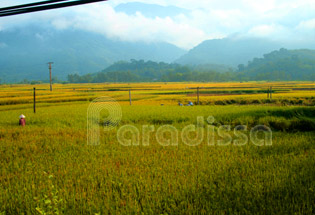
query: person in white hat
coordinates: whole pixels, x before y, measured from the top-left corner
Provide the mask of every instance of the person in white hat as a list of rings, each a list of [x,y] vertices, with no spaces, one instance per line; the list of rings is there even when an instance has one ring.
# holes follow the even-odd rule
[[[25,117],[22,113],[20,116],[19,125],[21,126],[25,126],[26,124]]]

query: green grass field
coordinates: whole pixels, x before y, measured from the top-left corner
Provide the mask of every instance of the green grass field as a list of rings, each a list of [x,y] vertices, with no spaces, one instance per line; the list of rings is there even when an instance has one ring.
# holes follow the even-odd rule
[[[313,83],[273,83],[275,89],[288,88],[286,92],[279,90],[269,102],[262,102],[267,96],[259,90],[234,94],[230,92],[232,87],[249,90],[257,85],[260,90],[270,84],[263,83],[222,84],[186,84],[192,87],[203,85],[214,87],[215,93],[206,92],[200,99],[203,105],[190,107],[178,107],[176,102],[197,101],[191,92],[184,93],[188,86],[181,84],[146,84],[142,89],[140,84],[113,84],[105,87],[99,84],[81,85],[56,85],[53,92],[48,91],[49,85],[37,85],[38,101],[36,113],[32,110],[32,85],[0,86],[0,214],[315,214],[315,188],[315,109],[314,105],[315,92]],[[100,125],[100,145],[87,145],[87,109],[91,100],[101,95],[114,97],[122,106],[122,119],[115,129],[105,132]],[[179,136],[178,145],[161,146],[155,135],[158,128],[164,125],[172,125],[181,132],[186,125],[197,124],[197,116],[203,116],[205,120],[204,129],[208,124],[206,120],[208,116],[214,116],[215,136],[213,145],[209,145],[206,138],[197,146],[190,146],[184,143]],[[250,142],[241,146],[232,143],[222,146],[217,143],[225,137],[220,137],[217,130],[222,125],[231,125],[232,132],[225,132],[235,139],[233,129],[238,125],[246,125],[248,129],[243,133],[249,136],[250,129],[257,125],[266,125],[272,129],[272,145],[258,146]],[[149,145],[143,145],[142,140],[139,145],[124,146],[117,141],[117,130],[125,125],[133,125],[139,129],[141,140],[143,125],[153,125],[155,130],[149,137]],[[26,115],[26,127],[18,126],[19,114]],[[127,87],[132,88],[133,105],[129,106]],[[239,101],[248,101],[259,100],[259,103],[247,102],[227,103],[232,100]],[[106,118],[107,111],[101,111],[102,122]],[[215,101],[222,101],[221,105],[216,105]],[[224,92],[214,96],[218,91]]]

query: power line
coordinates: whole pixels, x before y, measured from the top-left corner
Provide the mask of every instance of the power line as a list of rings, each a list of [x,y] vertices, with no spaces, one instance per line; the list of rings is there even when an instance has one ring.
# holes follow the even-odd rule
[[[2,8],[0,8],[1,13],[3,11],[7,11],[15,9],[27,8],[28,7],[41,5],[54,3],[59,2],[66,1],[68,0],[47,0],[49,1],[39,2],[32,3],[26,4],[13,6]]]
[[[15,15],[28,13],[41,11],[61,8],[86,4],[104,1],[108,1],[106,0],[78,0],[74,1],[58,0],[51,0],[49,1],[37,2],[28,4],[13,6],[4,8],[0,8],[0,17],[10,16]]]

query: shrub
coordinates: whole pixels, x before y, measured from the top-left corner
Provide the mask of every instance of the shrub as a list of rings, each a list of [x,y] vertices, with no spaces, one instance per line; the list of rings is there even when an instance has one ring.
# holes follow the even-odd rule
[[[315,122],[311,120],[307,119],[300,119],[298,120],[294,120],[292,121],[290,126],[290,130],[295,131],[314,131],[315,129]]]
[[[225,101],[217,100],[219,101],[215,101],[215,105],[226,105],[226,102]]]
[[[240,103],[241,105],[245,105],[249,103],[249,101],[247,100],[241,100]]]
[[[288,99],[285,99],[280,102],[284,105],[286,105],[290,104],[290,101]]]
[[[254,101],[253,99],[252,104],[261,104],[261,101],[257,99],[255,100]]]

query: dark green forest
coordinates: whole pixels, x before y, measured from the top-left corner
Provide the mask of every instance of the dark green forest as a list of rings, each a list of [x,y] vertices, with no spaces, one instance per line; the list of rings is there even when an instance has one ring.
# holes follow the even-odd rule
[[[286,81],[295,80],[315,80],[315,51],[303,49],[299,50],[293,50],[281,49],[278,51],[274,51],[268,54],[265,54],[263,58],[255,58],[249,62],[247,66],[241,65],[238,66],[238,77],[242,80],[282,80]]]
[[[173,63],[171,64],[166,63],[140,60],[122,61],[117,62],[100,72],[81,76],[77,74],[68,75],[68,81],[71,83],[88,83],[111,82],[183,82],[187,81],[210,82],[214,81],[218,82],[231,81],[282,81],[299,80],[304,81],[308,80],[315,81],[315,50],[293,50],[281,49],[278,51],[274,51],[263,56],[263,58],[255,58],[246,65],[240,64],[237,69],[234,70],[230,69],[224,72],[204,67],[203,69],[199,69],[200,67],[185,66]]]
[[[151,61],[135,60],[131,60],[130,62],[122,61],[115,63],[99,73],[89,74],[81,76],[74,74],[68,75],[68,81],[71,83],[87,83],[110,82],[153,82],[157,81],[168,82],[195,81],[206,81],[217,80],[221,81],[230,80],[234,77],[234,72],[218,72],[210,69],[206,71],[203,68],[202,71],[197,70],[194,68],[177,64],[170,64],[162,62],[159,63]]]

